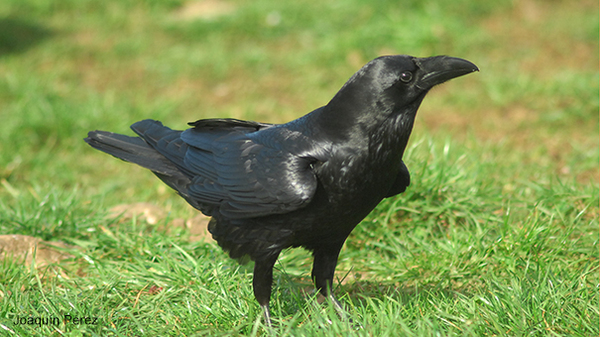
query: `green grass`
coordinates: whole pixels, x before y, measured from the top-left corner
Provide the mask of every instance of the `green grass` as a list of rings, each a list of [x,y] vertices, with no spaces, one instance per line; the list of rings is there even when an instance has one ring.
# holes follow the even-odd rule
[[[445,54],[471,59],[482,71],[432,90],[421,107],[405,158],[413,183],[403,195],[383,201],[350,236],[340,255],[335,291],[355,323],[340,319],[331,305],[316,303],[310,281],[311,255],[300,249],[284,251],[276,268],[271,308],[277,334],[296,336],[327,335],[398,336],[599,336],[599,293],[598,4],[591,1],[404,1],[327,1],[321,2],[229,1],[231,12],[209,19],[181,19],[183,1],[67,1],[5,0],[0,6],[0,234],[23,234],[70,244],[73,258],[47,268],[36,269],[7,259],[0,262],[0,335],[15,336],[262,335],[267,333],[251,290],[252,265],[238,266],[215,243],[191,241],[187,230],[164,230],[164,224],[177,217],[191,218],[195,213],[150,173],[90,149],[82,140],[88,130],[99,129],[128,133],[128,125],[143,118],[156,118],[175,128],[185,128],[186,122],[209,117],[230,117],[271,122],[286,122],[326,103],[352,73],[378,54],[398,53],[422,56]],[[153,226],[139,219],[123,221],[108,218],[107,210],[116,204],[147,201],[168,209],[168,218]],[[98,324],[13,325],[18,317],[61,317],[98,317]]]

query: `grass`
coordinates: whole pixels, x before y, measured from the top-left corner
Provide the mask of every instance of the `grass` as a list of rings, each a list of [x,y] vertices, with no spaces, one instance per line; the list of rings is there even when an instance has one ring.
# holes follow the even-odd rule
[[[213,242],[193,241],[186,230],[163,228],[175,217],[191,218],[195,213],[151,174],[94,151],[82,142],[88,130],[103,129],[128,134],[128,124],[151,117],[179,129],[198,118],[229,117],[274,122],[291,120],[327,102],[350,75],[371,58],[392,52],[422,56],[444,54],[468,58],[482,70],[431,91],[420,110],[405,160],[411,172],[412,184],[404,194],[383,201],[349,237],[338,263],[336,292],[355,323],[339,319],[331,305],[317,303],[311,290],[309,253],[299,249],[284,251],[276,268],[271,310],[278,335],[437,336],[592,336],[600,334],[599,306],[598,89],[598,4],[591,1],[428,1],[373,1],[278,2],[270,1],[206,1],[199,18],[192,1],[62,1],[10,0],[0,3],[0,205],[0,234],[21,234],[68,243],[72,258],[46,268],[34,268],[6,258],[0,262],[0,332],[9,336],[266,335],[251,287],[252,265],[237,266]],[[117,204],[149,201],[167,209],[169,216],[156,226],[139,219],[120,220],[107,217],[107,209]],[[19,325],[13,322],[21,317],[65,317],[98,317],[97,324]]]

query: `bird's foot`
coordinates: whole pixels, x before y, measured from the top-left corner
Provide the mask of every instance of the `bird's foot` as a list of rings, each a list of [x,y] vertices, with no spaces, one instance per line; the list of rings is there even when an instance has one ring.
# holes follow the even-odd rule
[[[361,324],[353,320],[348,312],[344,309],[342,305],[332,293],[328,297],[331,302],[336,310],[337,313],[341,320],[346,321],[352,325],[356,330],[361,329],[363,328]]]
[[[262,312],[263,310],[264,322],[267,327],[272,328],[272,322],[270,316],[269,306],[267,305],[262,306],[261,304]]]

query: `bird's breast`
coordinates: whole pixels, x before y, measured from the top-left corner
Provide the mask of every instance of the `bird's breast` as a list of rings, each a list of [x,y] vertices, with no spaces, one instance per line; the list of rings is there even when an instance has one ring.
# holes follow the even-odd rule
[[[367,155],[354,154],[347,156],[334,158],[323,164],[321,170],[317,175],[320,184],[325,193],[332,202],[356,209],[365,209],[368,213],[384,198],[400,169],[400,160],[391,158],[387,161],[382,161]]]

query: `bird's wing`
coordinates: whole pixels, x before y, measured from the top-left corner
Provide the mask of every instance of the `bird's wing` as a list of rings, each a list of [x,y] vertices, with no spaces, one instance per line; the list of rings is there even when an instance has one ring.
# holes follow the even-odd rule
[[[273,124],[263,123],[251,121],[248,121],[230,118],[216,118],[214,119],[203,119],[188,123],[188,125],[193,126],[198,130],[215,130],[222,129],[229,130],[233,128],[241,129],[245,129],[248,131],[257,131],[261,129],[273,126]]]
[[[410,184],[410,175],[407,167],[402,160],[399,172],[385,197],[390,197],[398,194],[403,193]]]
[[[181,138],[187,145],[187,150],[183,159],[184,168],[193,174],[192,181],[187,190],[189,197],[199,204],[213,205],[225,216],[231,218],[249,218],[290,212],[306,205],[313,198],[317,185],[317,179],[310,165],[316,160],[308,155],[289,152],[285,145],[285,139],[278,140],[280,133],[275,128],[263,136],[256,133],[249,132],[249,128],[256,127],[255,131],[263,127],[268,129],[271,125],[249,125],[236,120],[229,125],[225,119],[211,122],[196,122],[195,127],[181,132]],[[298,149],[298,141],[293,141],[294,147]]]

